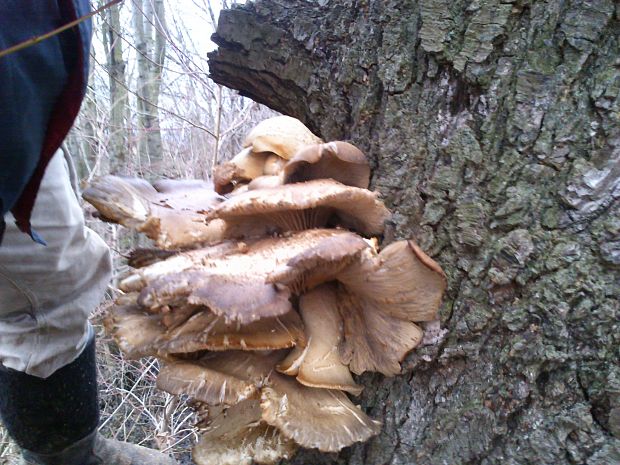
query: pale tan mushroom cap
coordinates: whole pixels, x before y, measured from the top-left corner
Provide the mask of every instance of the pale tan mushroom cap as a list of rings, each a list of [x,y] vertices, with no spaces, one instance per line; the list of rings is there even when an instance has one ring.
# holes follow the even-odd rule
[[[162,327],[160,323],[160,317],[157,315],[151,315],[141,309],[136,305],[117,305],[113,310],[109,311],[104,320],[104,325],[107,333],[113,335],[114,339],[125,356],[130,359],[137,359],[144,356],[157,354],[157,337],[162,333]]]
[[[297,380],[304,385],[312,387],[343,390],[356,395],[360,394],[363,387],[355,383],[347,366],[340,361],[339,346],[343,338],[343,321],[338,309],[338,302],[335,287],[328,284],[324,284],[300,297],[299,308],[304,323],[307,346],[298,369]]]
[[[391,214],[374,193],[368,190],[344,185],[332,180],[314,180],[308,182],[284,185],[271,188],[252,190],[229,199],[210,212],[208,219],[221,218],[228,224],[227,235],[234,236],[235,228],[240,231],[245,227],[254,223],[271,224],[280,232],[300,230],[323,226],[332,223],[351,229],[367,236],[379,235],[383,232],[385,222]]]
[[[418,322],[435,320],[447,284],[445,275],[437,263],[429,257],[412,241],[399,241],[389,245],[378,254],[373,254],[371,249],[365,250],[361,261],[352,263],[351,266],[338,275],[338,280],[344,284],[350,292],[370,301],[379,306],[388,314],[401,319]]]
[[[94,180],[83,193],[83,197],[97,209],[105,219],[118,223],[141,232],[155,241],[159,248],[168,249],[194,247],[202,242],[220,241],[223,228],[221,223],[205,224],[205,212],[225,200],[214,192],[211,184],[202,181],[190,180],[165,180],[156,182],[153,187],[145,181],[133,178],[125,178],[109,175]]]
[[[302,182],[317,179],[332,179],[346,185],[368,189],[370,177],[370,167],[365,155],[355,146],[346,142],[336,141],[302,148],[285,166],[282,175],[284,184]]]
[[[300,121],[294,118],[287,116],[278,116],[264,120],[254,127],[244,141],[244,147],[251,147],[253,152],[271,152],[276,154],[283,158],[288,159],[292,158],[295,153],[304,146],[309,145],[322,143],[322,140],[316,136]]]
[[[96,208],[104,219],[121,224],[130,228],[137,228],[146,221],[150,213],[149,200],[157,196],[157,191],[145,181],[138,179],[129,180],[115,176],[110,175],[99,178],[95,178],[83,192],[82,197]]]
[[[239,183],[247,183],[256,178],[266,174],[270,174],[274,170],[276,165],[271,157],[281,158],[276,155],[268,153],[254,153],[251,148],[245,148],[229,161],[216,166],[213,173],[215,191],[220,194],[226,194],[231,192]]]
[[[211,405],[232,405],[244,400],[258,397],[258,388],[271,372],[277,361],[282,358],[282,353],[277,351],[266,355],[249,352],[233,351],[228,351],[217,353],[209,353],[197,360],[168,362],[162,368],[157,379],[157,387],[172,394],[186,394],[193,398]]]
[[[324,452],[336,452],[357,442],[366,440],[380,431],[381,423],[373,420],[352,403],[342,391],[307,387],[300,384],[293,379],[273,372],[269,377],[266,386],[261,389],[261,404],[263,420],[279,429],[283,435],[293,440],[303,447],[316,448]]]
[[[214,418],[206,431],[201,434],[201,439],[193,450],[192,456],[197,465],[250,465],[254,463],[265,464],[274,464],[283,459],[291,458],[297,450],[297,445],[291,440],[286,438],[275,428],[261,421],[261,409],[258,400],[245,400],[227,409]]]

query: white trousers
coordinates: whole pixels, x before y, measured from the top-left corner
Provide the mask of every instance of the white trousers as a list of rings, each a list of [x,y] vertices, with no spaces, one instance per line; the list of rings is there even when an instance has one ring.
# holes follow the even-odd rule
[[[71,184],[70,163],[59,149],[49,163],[36,200],[32,217],[32,226],[46,242],[47,246],[36,243],[28,236],[18,230],[11,214],[5,216],[7,228],[0,249],[0,361],[4,366],[44,378],[77,358],[85,346],[92,331],[88,322],[89,315],[102,298],[110,278],[111,268],[109,249],[98,235],[84,225],[83,214]]]

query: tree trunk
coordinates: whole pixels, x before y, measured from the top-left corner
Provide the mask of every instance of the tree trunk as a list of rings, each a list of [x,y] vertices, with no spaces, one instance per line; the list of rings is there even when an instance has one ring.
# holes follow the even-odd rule
[[[133,0],[133,25],[135,32],[138,69],[137,87],[138,129],[138,155],[149,164],[152,172],[161,172],[163,168],[162,163],[162,145],[158,107],[162,72],[165,56],[165,39],[162,35],[165,27],[164,10],[163,0]]]
[[[126,171],[128,149],[127,144],[126,131],[127,125],[126,121],[128,106],[127,80],[125,73],[125,62],[123,58],[123,43],[120,35],[122,28],[120,18],[120,7],[117,3],[105,11],[105,21],[103,25],[103,42],[107,60],[110,105],[109,118],[109,144],[110,172],[114,174]]]
[[[413,237],[446,271],[450,285],[441,310],[441,321],[449,333],[440,344],[419,349],[404,362],[402,375],[391,379],[368,373],[361,378],[367,387],[359,400],[370,415],[384,422],[382,435],[333,456],[305,450],[290,462],[296,464],[620,464],[619,300],[620,296],[620,6],[612,0],[475,0],[384,0],[302,1],[262,0],[221,13],[215,39],[220,48],[209,57],[213,79],[281,112],[298,117],[326,140],[349,139],[362,148],[373,161],[373,183],[395,215],[387,239]]]

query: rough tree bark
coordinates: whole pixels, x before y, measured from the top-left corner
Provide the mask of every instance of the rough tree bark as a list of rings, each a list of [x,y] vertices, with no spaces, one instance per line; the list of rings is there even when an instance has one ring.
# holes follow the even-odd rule
[[[162,143],[158,103],[161,90],[161,79],[165,57],[165,13],[163,0],[133,0],[133,22],[136,44],[138,71],[136,87],[138,114],[138,155],[148,161],[153,172],[162,172]]]
[[[222,13],[215,38],[220,48],[209,57],[213,79],[281,112],[300,118],[325,139],[351,139],[373,159],[373,184],[395,213],[390,237],[413,237],[442,265],[449,278],[449,290],[440,313],[443,324],[450,332],[440,345],[419,350],[407,359],[402,376],[391,379],[365,374],[361,405],[385,424],[381,436],[332,456],[305,451],[290,462],[296,464],[620,464],[619,298],[620,294],[620,5],[612,0],[455,0],[344,0],[340,1],[260,0]]]
[[[127,143],[127,124],[128,102],[127,81],[125,71],[125,62],[123,56],[123,44],[120,32],[122,28],[120,18],[120,6],[117,4],[112,6],[104,12],[103,37],[103,43],[107,61],[110,106],[109,115],[109,148],[110,170],[113,174],[121,173],[126,169],[128,148]]]

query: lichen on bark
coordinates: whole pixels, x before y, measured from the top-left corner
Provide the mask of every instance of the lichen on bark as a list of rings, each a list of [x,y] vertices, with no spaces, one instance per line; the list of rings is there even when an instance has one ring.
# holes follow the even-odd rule
[[[442,323],[449,331],[442,344],[422,348],[405,361],[402,376],[388,379],[378,375],[363,374],[366,389],[359,402],[367,412],[385,423],[380,436],[332,456],[305,450],[290,462],[296,464],[595,464],[620,463],[620,322],[620,5],[612,0],[485,0],[448,2],[444,0],[346,0],[335,2],[291,0],[260,0],[221,13],[215,40],[220,48],[209,57],[212,78],[282,112],[299,118],[325,139],[350,139],[372,158],[373,185],[395,214],[385,239],[412,237],[446,270],[450,286],[441,311]]]

